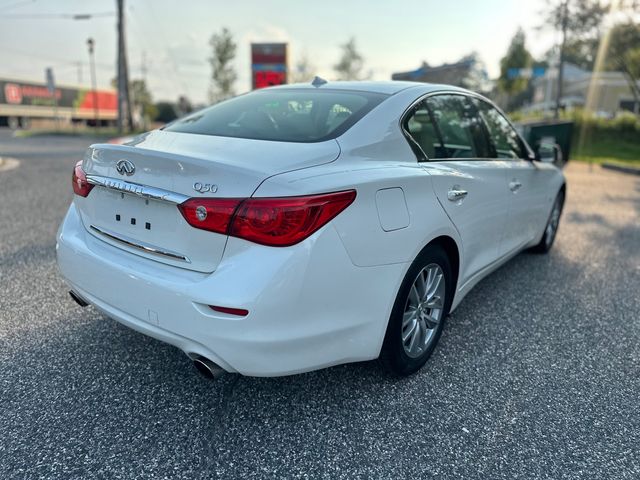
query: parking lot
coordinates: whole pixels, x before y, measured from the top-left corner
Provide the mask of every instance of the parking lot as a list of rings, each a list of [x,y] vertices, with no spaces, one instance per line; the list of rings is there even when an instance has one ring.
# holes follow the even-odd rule
[[[297,376],[278,378],[252,378],[229,375],[218,381],[204,380],[181,351],[128,329],[89,308],[82,309],[71,301],[55,264],[55,232],[72,197],[71,170],[90,140],[60,137],[13,138],[7,130],[0,130],[0,155],[20,159],[20,167],[0,173],[0,479],[65,478],[298,478],[637,479],[640,473],[640,177],[571,163],[567,169],[568,197],[556,244],[549,256],[523,253],[479,284],[448,320],[441,342],[425,368],[409,379],[390,378],[376,362],[346,365]]]

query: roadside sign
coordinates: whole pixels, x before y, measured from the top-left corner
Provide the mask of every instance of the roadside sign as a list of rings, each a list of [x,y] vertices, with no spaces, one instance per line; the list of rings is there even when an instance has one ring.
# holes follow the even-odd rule
[[[547,69],[544,67],[534,67],[532,68],[509,68],[507,71],[507,77],[510,79],[522,78],[526,79],[543,77],[545,74]]]
[[[251,50],[252,88],[257,89],[287,83],[287,43],[251,43]]]

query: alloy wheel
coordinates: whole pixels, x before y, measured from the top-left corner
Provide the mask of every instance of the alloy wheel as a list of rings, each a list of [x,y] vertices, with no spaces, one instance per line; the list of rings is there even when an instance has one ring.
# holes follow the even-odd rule
[[[556,234],[561,214],[561,202],[559,197],[555,203],[548,223],[545,232],[545,242],[548,248],[552,243]]]
[[[443,270],[439,265],[432,263],[423,268],[416,277],[410,289],[403,316],[401,337],[405,353],[412,358],[416,358],[423,354],[428,348],[442,319],[445,302],[446,284]]]

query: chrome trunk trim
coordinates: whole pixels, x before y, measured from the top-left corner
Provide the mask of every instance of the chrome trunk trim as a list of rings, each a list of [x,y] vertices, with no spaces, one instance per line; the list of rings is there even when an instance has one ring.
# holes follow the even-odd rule
[[[181,204],[191,197],[159,188],[142,185],[110,177],[88,174],[87,181],[91,184],[101,186],[108,189],[139,196],[145,198],[162,201],[174,204]]]
[[[101,228],[91,225],[90,228],[94,231],[110,239],[118,242],[130,247],[154,254],[171,258],[176,260],[180,260],[188,263],[192,263],[189,258],[181,254],[154,246],[137,240],[133,240],[119,235]]]

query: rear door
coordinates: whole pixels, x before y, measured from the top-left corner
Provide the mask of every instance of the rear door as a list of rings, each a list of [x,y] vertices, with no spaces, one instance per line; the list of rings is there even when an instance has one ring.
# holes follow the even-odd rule
[[[462,242],[464,260],[461,275],[461,285],[485,267],[496,261],[499,255],[499,244],[505,228],[507,213],[507,194],[504,162],[489,159],[489,146],[485,131],[475,109],[464,95],[442,94],[429,97],[415,108],[406,119],[404,127],[428,159],[421,164],[432,175],[434,188],[439,201],[459,232]]]

